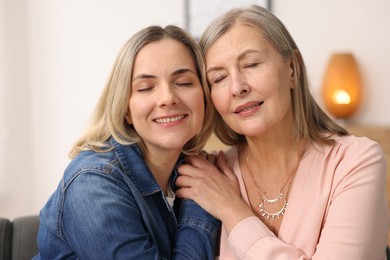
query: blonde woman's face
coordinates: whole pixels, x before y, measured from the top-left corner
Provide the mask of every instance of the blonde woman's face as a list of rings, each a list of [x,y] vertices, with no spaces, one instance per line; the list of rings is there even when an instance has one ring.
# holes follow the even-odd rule
[[[291,96],[290,92],[293,80],[293,71],[290,59],[285,61],[274,48],[264,37],[260,32],[252,27],[238,24],[219,38],[209,49],[206,54],[207,77],[211,87],[211,96],[215,107],[225,121],[235,132],[248,136],[259,136],[267,131],[273,133],[276,128],[285,129],[291,126],[292,121]]]
[[[147,44],[142,48],[135,59],[132,82],[132,92],[129,102],[129,107],[130,113],[127,117],[128,123],[133,125],[135,129],[143,140],[149,152],[162,149],[166,152],[173,151],[180,152],[185,143],[197,134],[201,129],[204,117],[204,98],[202,86],[198,77],[194,61],[188,49],[181,43],[175,40],[169,39],[165,39]]]

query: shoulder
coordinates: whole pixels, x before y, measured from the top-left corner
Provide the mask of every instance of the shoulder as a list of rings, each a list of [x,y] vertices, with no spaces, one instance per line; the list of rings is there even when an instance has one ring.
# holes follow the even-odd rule
[[[74,213],[82,209],[86,210],[86,207],[90,207],[90,209],[99,209],[98,206],[103,204],[104,200],[118,201],[127,194],[128,189],[114,152],[105,152],[83,151],[71,161],[65,171],[56,189],[40,212],[41,218],[47,228],[52,229],[59,225],[59,216],[62,216],[63,212],[67,206],[73,207],[67,216],[74,216]]]
[[[361,178],[370,176],[370,178],[382,179],[386,177],[386,163],[383,151],[380,145],[376,142],[366,137],[359,137],[352,135],[346,136],[334,136],[335,143],[332,145],[322,145],[317,144],[310,148],[305,156],[305,160],[310,170],[314,170],[316,168],[321,167],[320,171],[326,173],[327,176],[332,176],[340,181],[348,176],[351,177],[353,176]]]
[[[63,178],[61,182],[62,188],[65,189],[78,178],[95,178],[99,179],[100,177],[109,178],[113,178],[118,179],[120,175],[121,169],[120,164],[114,152],[113,151],[101,152],[87,151],[83,151],[76,157],[71,161],[67,167],[64,172]]]
[[[336,136],[333,138],[336,142],[337,145],[337,143],[347,145],[356,145],[360,146],[364,145],[373,146],[377,146],[378,144],[378,143],[372,140],[367,137],[363,136],[348,135],[346,136]]]
[[[384,155],[381,146],[376,142],[366,137],[359,137],[352,135],[346,136],[334,136],[335,143],[330,146],[323,146],[323,150],[325,154],[329,154],[337,158],[349,158],[360,157],[364,158],[372,156],[384,157]]]

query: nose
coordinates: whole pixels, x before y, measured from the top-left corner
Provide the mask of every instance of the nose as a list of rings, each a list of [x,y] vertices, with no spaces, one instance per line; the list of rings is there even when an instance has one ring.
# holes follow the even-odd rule
[[[238,72],[233,75],[232,76],[231,89],[233,97],[242,97],[246,95],[250,92],[250,88],[245,78],[242,74]]]
[[[175,105],[178,103],[178,97],[174,87],[169,85],[170,84],[163,84],[165,85],[161,86],[161,91],[159,91],[158,106],[160,107],[164,107],[168,106]]]

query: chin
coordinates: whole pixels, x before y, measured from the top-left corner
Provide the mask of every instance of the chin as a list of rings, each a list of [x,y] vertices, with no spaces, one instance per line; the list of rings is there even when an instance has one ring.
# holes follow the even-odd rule
[[[159,147],[160,146],[165,149],[172,150],[182,150],[182,149],[184,146],[191,138],[189,139],[182,139],[174,138],[176,139],[166,140],[164,141],[159,143]]]

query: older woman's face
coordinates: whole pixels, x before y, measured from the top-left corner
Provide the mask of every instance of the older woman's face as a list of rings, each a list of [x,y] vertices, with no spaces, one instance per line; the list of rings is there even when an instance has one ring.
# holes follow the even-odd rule
[[[294,76],[291,60],[284,60],[258,30],[246,25],[237,24],[229,31],[220,37],[209,49],[206,54],[207,77],[210,84],[213,103],[225,122],[236,132],[248,136],[257,136],[277,126],[283,127],[291,123],[292,115],[290,91]]]
[[[164,39],[148,44],[142,48],[135,59],[132,82],[132,92],[129,102],[130,115],[127,116],[128,123],[133,125],[135,129],[143,140],[146,146],[148,151],[162,149],[166,152],[170,150],[180,151],[186,142],[196,135],[201,129],[204,117],[204,98],[202,86],[198,77],[195,63],[188,49],[181,43],[172,39]]]

